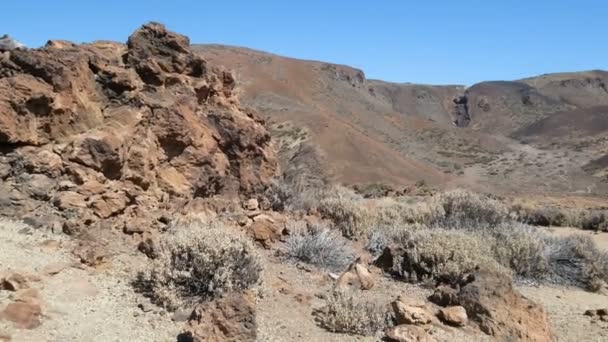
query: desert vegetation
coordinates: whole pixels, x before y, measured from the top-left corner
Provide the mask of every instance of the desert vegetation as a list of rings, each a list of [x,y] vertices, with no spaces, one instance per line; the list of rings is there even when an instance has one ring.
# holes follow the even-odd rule
[[[363,335],[372,335],[382,330],[391,324],[391,318],[388,309],[383,305],[376,302],[364,295],[346,291],[331,291],[326,298],[326,306],[322,309],[316,312],[316,318],[321,326],[333,332]]]
[[[302,251],[304,246],[313,251],[310,241],[322,241],[323,246],[332,246],[331,238],[339,246],[341,237],[330,233],[328,229],[332,229],[348,239],[365,241],[366,249],[378,259],[389,250],[395,259],[388,270],[393,275],[408,281],[427,281],[457,283],[469,274],[480,268],[492,269],[522,280],[574,285],[590,289],[599,289],[598,285],[608,281],[608,256],[598,250],[588,238],[578,237],[552,237],[540,226],[559,225],[595,229],[603,226],[606,215],[601,211],[562,209],[555,207],[533,207],[486,195],[460,189],[436,193],[432,196],[420,197],[411,196],[366,198],[345,187],[336,186],[332,188],[292,194],[282,197],[281,206],[316,212],[330,224],[321,233],[297,234],[289,239],[289,248],[291,255],[306,255]],[[328,264],[337,265],[335,255],[327,256]],[[328,266],[318,259],[309,262],[321,266]],[[310,257],[300,256],[305,260]]]
[[[331,229],[322,223],[311,224],[301,221],[293,221],[289,223],[290,235],[286,241],[286,254],[288,259],[300,261],[331,270],[336,271],[341,271],[353,261],[355,254],[353,249],[340,235],[337,231]]]
[[[181,306],[195,303],[203,299],[211,299],[227,292],[245,290],[253,287],[259,283],[262,266],[258,253],[252,243],[245,237],[229,233],[223,224],[215,222],[194,221],[187,224],[175,225],[159,242],[154,251],[155,257],[145,270],[140,271],[135,285],[138,289],[158,304],[172,311]]]

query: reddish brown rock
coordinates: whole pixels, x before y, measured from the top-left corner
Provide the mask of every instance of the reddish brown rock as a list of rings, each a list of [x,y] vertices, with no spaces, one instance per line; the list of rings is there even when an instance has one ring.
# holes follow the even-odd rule
[[[391,304],[394,312],[396,320],[398,324],[406,324],[423,325],[428,324],[432,322],[434,317],[432,313],[425,305],[419,306],[410,305],[405,301],[401,298],[399,298]]]
[[[279,214],[273,213],[259,214],[253,218],[253,223],[249,226],[248,230],[254,239],[260,243],[266,248],[270,248],[273,243],[281,238],[286,222],[285,218]]]
[[[185,332],[180,335],[180,341],[213,342],[227,341],[238,342],[255,341],[257,336],[256,331],[257,327],[256,320],[255,297],[252,293],[247,292],[243,293],[228,294],[223,297],[199,306],[194,310]]]
[[[90,206],[93,211],[98,217],[103,218],[107,218],[121,212],[127,207],[128,199],[125,193],[121,191],[117,191],[115,192],[105,192],[104,194],[90,199]]]
[[[51,41],[44,48],[12,51],[0,60],[0,147],[9,147],[14,152],[0,158],[0,176],[3,182],[20,191],[18,201],[7,195],[0,199],[10,205],[1,211],[18,217],[35,209],[53,211],[66,232],[74,234],[91,227],[123,227],[125,220],[148,215],[159,210],[180,211],[191,202],[219,194],[235,195],[240,193],[246,196],[265,188],[277,170],[275,151],[263,121],[253,113],[241,107],[234,91],[236,82],[231,73],[219,67],[211,66],[191,50],[187,37],[168,31],[160,24],[151,23],[134,32],[126,44],[99,42],[80,45],[62,41]],[[136,232],[128,226],[125,231]]]
[[[78,208],[85,208],[87,205],[86,201],[86,197],[78,193],[70,191],[66,191],[62,192],[58,192],[55,197],[53,202],[56,207],[61,210],[71,209]]]
[[[26,329],[33,329],[41,325],[41,309],[39,305],[25,302],[15,302],[7,305],[5,309],[0,314],[0,319],[6,320],[12,322],[16,327]]]
[[[465,309],[461,306],[453,306],[444,308],[439,311],[438,317],[445,323],[449,325],[458,326],[463,326],[467,323],[468,317]]]
[[[531,301],[523,296],[513,288],[511,278],[501,273],[486,271],[482,270],[474,274],[471,282],[461,287],[458,296],[458,301],[466,310],[468,317],[473,321],[477,323],[482,331],[496,339],[503,340],[534,341],[552,341],[552,334],[548,318],[542,306]]]

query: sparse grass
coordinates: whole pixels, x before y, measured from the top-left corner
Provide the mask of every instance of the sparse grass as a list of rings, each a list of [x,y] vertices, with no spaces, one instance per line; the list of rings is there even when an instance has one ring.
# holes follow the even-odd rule
[[[301,261],[324,268],[338,271],[342,270],[354,260],[355,254],[353,250],[340,234],[333,230],[322,224],[307,224],[304,222],[288,222],[290,235],[286,242],[286,254],[288,258]]]
[[[158,304],[170,310],[174,310],[184,303],[190,303],[217,296],[225,292],[248,289],[260,283],[260,274],[262,270],[262,263],[253,245],[247,238],[231,234],[223,224],[217,222],[211,223],[198,222],[183,226],[178,226],[163,236],[155,250],[156,257],[146,269],[139,273],[135,286]]]
[[[362,335],[373,335],[385,329],[390,321],[390,316],[387,308],[370,299],[363,292],[350,292],[334,291],[327,295],[326,306],[316,313],[318,323],[324,328],[332,332]]]

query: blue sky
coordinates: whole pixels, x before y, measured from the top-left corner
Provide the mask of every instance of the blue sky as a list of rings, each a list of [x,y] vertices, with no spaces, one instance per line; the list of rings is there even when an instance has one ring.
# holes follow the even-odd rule
[[[472,84],[481,80],[515,79],[544,73],[608,68],[608,0],[549,0],[369,1],[252,1],[206,1],[108,0],[104,1],[84,0],[77,1],[3,0],[0,33],[8,33],[32,48],[43,44],[49,39],[64,39],[80,42],[102,39],[125,41],[131,32],[145,22],[153,20],[166,24],[170,29],[188,35],[193,43],[217,43],[244,46],[293,57],[326,61],[350,65],[363,69],[368,77],[391,81],[439,84]]]

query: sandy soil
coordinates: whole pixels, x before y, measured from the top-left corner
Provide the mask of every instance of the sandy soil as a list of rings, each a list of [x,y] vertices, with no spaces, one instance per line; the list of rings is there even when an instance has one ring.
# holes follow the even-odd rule
[[[608,296],[600,294],[587,292],[581,289],[575,288],[543,286],[535,287],[527,286],[518,288],[522,293],[529,298],[543,305],[550,318],[556,341],[608,341],[608,322],[593,320],[589,317],[583,314],[588,309],[608,308]]]
[[[72,243],[61,236],[31,229],[24,225],[0,220],[0,270],[39,275],[43,279],[39,282],[32,282],[31,286],[39,290],[42,298],[42,326],[32,330],[17,330],[8,322],[0,321],[0,334],[12,336],[12,341],[26,342],[107,341],[174,341],[179,331],[180,325],[172,322],[170,318],[159,313],[142,311],[137,305],[143,301],[132,289],[129,283],[133,269],[138,257],[134,255],[119,255],[113,258],[111,264],[106,269],[77,268],[70,265],[80,265],[70,252]],[[45,266],[63,264],[66,268],[54,276],[44,276]],[[8,303],[12,294],[8,291],[0,291],[0,310]]]
[[[285,341],[381,341],[382,335],[364,337],[353,335],[331,333],[318,326],[314,319],[313,312],[325,305],[321,295],[330,292],[335,281],[330,278],[329,273],[304,265],[296,265],[282,262],[274,256],[267,255],[267,267],[264,276],[264,287],[262,291],[262,297],[258,303],[258,335],[259,341],[270,341],[274,342]],[[366,295],[372,300],[383,305],[395,300],[400,295],[413,300],[425,300],[433,291],[403,282],[397,282],[382,276],[378,276],[376,286],[370,290],[366,291]],[[430,332],[437,341],[489,341],[490,339],[474,328],[468,327],[461,329],[451,328],[438,323]],[[428,303],[435,310],[439,309]]]
[[[129,283],[133,273],[145,259],[134,251],[115,254],[107,267],[93,268],[82,266],[71,253],[74,243],[63,236],[32,229],[25,225],[0,220],[0,270],[39,275],[41,280],[30,285],[40,290],[42,299],[42,326],[32,330],[17,330],[10,322],[0,321],[0,335],[12,336],[12,341],[174,341],[184,323],[172,321],[170,316],[160,309],[145,302],[132,288]],[[331,333],[321,328],[315,321],[313,312],[324,305],[323,294],[331,290],[334,282],[328,272],[307,266],[284,262],[272,252],[264,252],[266,267],[258,304],[258,341],[380,341],[381,335],[366,337]],[[557,341],[608,341],[608,323],[583,315],[586,309],[608,308],[608,296],[588,292],[575,288],[527,285],[518,287],[524,295],[542,304],[549,315]],[[367,293],[371,299],[386,305],[399,295],[422,300],[430,294],[430,290],[419,286],[400,282],[378,275],[376,286]],[[431,333],[437,341],[490,341],[488,337],[472,327],[457,329],[437,324]],[[608,234],[596,234],[568,228],[551,228],[552,233],[558,235],[579,233],[592,235],[601,247],[608,250]],[[5,307],[14,295],[8,291],[0,291],[0,311]],[[46,275],[45,271],[50,266],[64,265],[57,275]],[[145,313],[140,307],[147,307]]]

